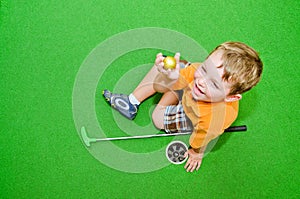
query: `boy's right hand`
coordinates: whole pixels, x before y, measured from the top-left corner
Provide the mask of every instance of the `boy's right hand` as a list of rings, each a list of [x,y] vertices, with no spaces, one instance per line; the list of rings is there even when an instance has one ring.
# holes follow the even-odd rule
[[[167,77],[172,80],[177,80],[179,76],[180,65],[179,64],[180,57],[180,53],[176,53],[174,57],[176,61],[176,65],[175,69],[167,69],[167,71],[164,67],[164,61],[163,63],[164,57],[164,55],[163,57],[162,53],[157,54],[155,64],[155,65],[160,73],[164,74]]]

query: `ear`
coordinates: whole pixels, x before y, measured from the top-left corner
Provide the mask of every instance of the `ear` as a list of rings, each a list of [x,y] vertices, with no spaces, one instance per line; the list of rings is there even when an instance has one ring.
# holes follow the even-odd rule
[[[231,95],[226,97],[224,101],[227,102],[232,102],[237,101],[241,99],[242,99],[242,95],[238,94],[234,95]]]

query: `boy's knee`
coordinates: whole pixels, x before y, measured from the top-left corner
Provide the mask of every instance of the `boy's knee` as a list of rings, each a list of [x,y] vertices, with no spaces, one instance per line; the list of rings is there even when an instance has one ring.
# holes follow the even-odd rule
[[[152,114],[152,121],[156,128],[160,129],[164,129],[164,117],[165,107],[160,105],[157,105]]]

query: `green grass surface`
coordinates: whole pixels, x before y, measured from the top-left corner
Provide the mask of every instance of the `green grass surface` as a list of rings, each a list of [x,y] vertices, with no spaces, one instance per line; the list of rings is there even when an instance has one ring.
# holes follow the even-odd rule
[[[299,115],[300,79],[299,66],[299,19],[300,5],[299,1],[165,1],[69,1],[10,1],[2,0],[0,6],[0,59],[1,121],[0,148],[1,153],[0,170],[0,198],[299,198],[300,173],[299,160]],[[103,164],[93,157],[81,142],[74,124],[72,105],[73,88],[77,72],[88,54],[99,44],[115,34],[136,28],[159,27],[178,31],[192,38],[209,51],[222,42],[230,40],[245,42],[259,51],[265,67],[262,81],[255,89],[244,95],[240,105],[240,113],[235,125],[248,124],[248,132],[222,135],[213,150],[205,158],[199,172],[186,173],[182,166],[169,165],[157,171],[136,174],[118,171]],[[124,135],[114,121],[113,114],[99,93],[104,88],[112,89],[120,77],[135,66],[153,62],[155,54],[161,49],[142,49],[123,55],[109,66],[98,83],[95,104],[97,117],[104,130],[112,136]],[[126,142],[116,142],[115,145],[136,153],[147,152],[158,149],[169,142],[170,138],[161,138],[146,140],[134,140]],[[149,111],[159,96],[155,96],[142,105],[138,116],[134,124],[144,126],[150,124]],[[138,75],[130,82],[131,87],[138,79]],[[138,73],[142,76],[148,71],[144,69]]]

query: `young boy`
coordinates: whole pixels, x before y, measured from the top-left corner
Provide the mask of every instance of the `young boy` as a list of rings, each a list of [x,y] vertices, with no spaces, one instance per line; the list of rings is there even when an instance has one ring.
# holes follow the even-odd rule
[[[238,114],[238,101],[242,98],[241,94],[249,90],[253,87],[260,81],[263,65],[256,51],[244,44],[239,42],[225,42],[217,47],[206,59],[203,63],[187,63],[179,60],[180,54],[176,53],[174,57],[176,61],[176,68],[172,70],[170,69],[164,69],[164,57],[160,52],[156,57],[155,64],[133,92],[129,96],[121,94],[114,94],[107,90],[104,90],[103,94],[109,104],[127,118],[132,120],[136,115],[138,110],[139,104],[152,95],[157,92],[164,93],[152,114],[152,120],[154,124],[158,129],[162,129],[169,133],[175,133],[188,131],[192,132],[189,142],[190,148],[185,155],[189,157],[185,165],[186,172],[192,172],[199,169],[201,164],[206,145],[213,139],[222,134],[234,121]]]

